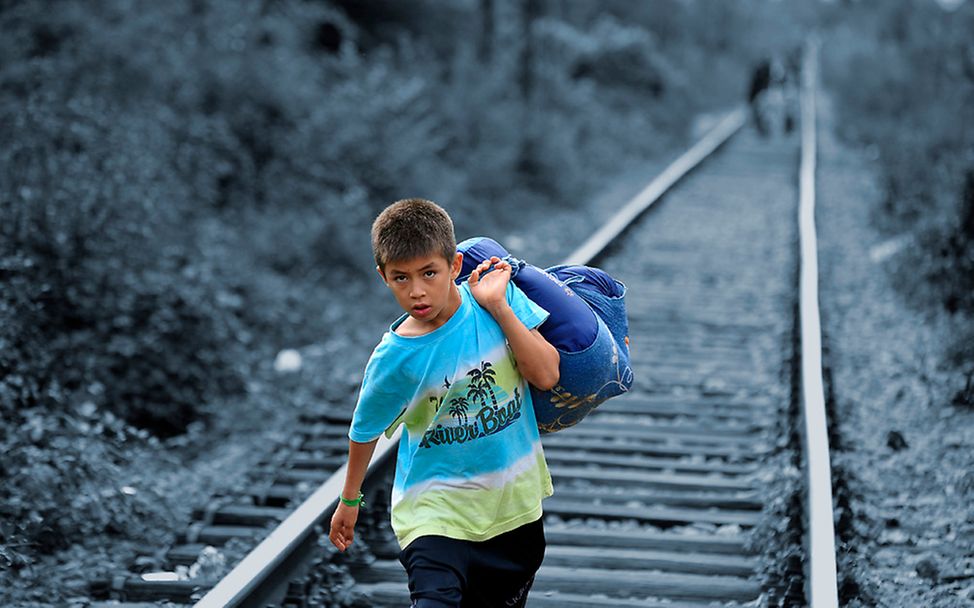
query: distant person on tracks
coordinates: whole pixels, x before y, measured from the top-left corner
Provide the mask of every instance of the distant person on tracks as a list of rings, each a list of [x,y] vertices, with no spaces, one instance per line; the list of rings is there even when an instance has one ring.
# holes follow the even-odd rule
[[[800,49],[790,51],[784,58],[777,56],[761,60],[753,69],[749,87],[748,100],[752,122],[761,137],[778,134],[778,128],[780,124],[780,134],[786,136],[793,132],[796,122],[800,73]]]
[[[770,59],[762,59],[753,69],[751,77],[748,95],[748,102],[752,121],[761,136],[766,136],[768,129],[764,113],[763,103],[765,94],[771,83],[771,63]]]
[[[553,388],[559,381],[559,353],[536,329],[549,315],[511,282],[511,264],[493,256],[476,265],[466,282],[456,285],[464,254],[457,252],[452,220],[442,207],[423,199],[407,199],[388,206],[372,226],[372,244],[379,274],[405,313],[389,327],[369,359],[351,425],[348,467],[341,500],[332,519],[329,539],[342,552],[352,544],[361,500],[361,486],[378,437],[403,425],[392,497],[392,525],[402,550],[400,557],[407,573],[413,607],[523,606],[545,554],[541,501],[554,491],[544,456],[528,383],[544,391]]]

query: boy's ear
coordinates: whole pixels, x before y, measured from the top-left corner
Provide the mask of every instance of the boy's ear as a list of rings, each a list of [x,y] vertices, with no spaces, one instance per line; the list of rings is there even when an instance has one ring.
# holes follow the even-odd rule
[[[377,272],[380,276],[381,277],[383,282],[387,284],[387,280],[383,270],[378,264],[375,268]]]
[[[461,252],[457,252],[455,255],[451,265],[451,279],[455,280],[459,276],[462,266],[463,255]]]

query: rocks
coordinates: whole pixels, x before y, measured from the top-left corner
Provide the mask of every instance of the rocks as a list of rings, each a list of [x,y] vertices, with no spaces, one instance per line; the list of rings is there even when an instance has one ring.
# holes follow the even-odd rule
[[[301,353],[293,349],[285,349],[278,352],[274,362],[274,370],[279,373],[287,373],[299,371],[301,369],[303,361]]]
[[[908,545],[913,544],[913,540],[909,534],[901,529],[896,528],[884,531],[880,536],[880,544],[889,545]]]
[[[899,451],[905,449],[909,446],[905,438],[899,431],[891,430],[887,435],[887,440],[886,442],[888,447],[895,451]]]
[[[916,565],[915,569],[917,574],[921,577],[929,580],[934,583],[938,582],[940,574],[938,564],[930,557],[928,556],[921,559]]]

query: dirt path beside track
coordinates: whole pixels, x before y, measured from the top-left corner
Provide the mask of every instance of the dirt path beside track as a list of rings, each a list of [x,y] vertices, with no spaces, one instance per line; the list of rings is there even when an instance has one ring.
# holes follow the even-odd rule
[[[877,169],[861,150],[845,148],[832,134],[829,106],[822,103],[817,196],[823,329],[833,371],[834,415],[838,422],[837,442],[833,442],[833,462],[849,512],[838,514],[840,595],[843,605],[951,607],[974,606],[974,411],[949,404],[960,374],[943,363],[943,348],[963,321],[940,311],[918,312],[907,307],[891,280],[891,265],[899,263],[893,241],[887,241],[874,229],[871,214],[881,194]]]

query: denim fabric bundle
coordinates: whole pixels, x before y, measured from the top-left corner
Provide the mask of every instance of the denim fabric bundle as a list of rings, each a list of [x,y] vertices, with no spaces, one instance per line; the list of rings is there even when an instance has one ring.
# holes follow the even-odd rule
[[[560,265],[543,270],[511,256],[500,244],[486,237],[476,237],[459,243],[457,250],[464,254],[462,270],[457,282],[464,280],[481,261],[496,255],[512,265],[512,281],[531,299],[550,313],[549,317],[537,330],[560,352],[560,383],[549,391],[542,391],[530,386],[539,429],[543,432],[555,432],[575,425],[604,400],[628,391],[634,381],[627,346],[628,324],[624,300],[626,286],[603,271],[593,267]]]

